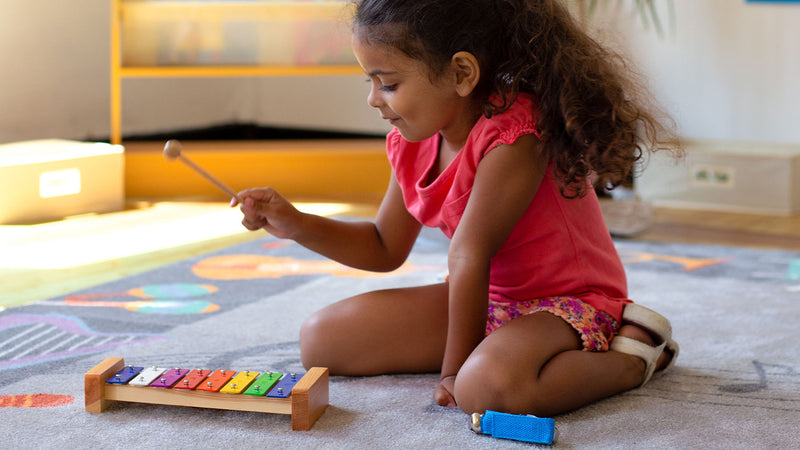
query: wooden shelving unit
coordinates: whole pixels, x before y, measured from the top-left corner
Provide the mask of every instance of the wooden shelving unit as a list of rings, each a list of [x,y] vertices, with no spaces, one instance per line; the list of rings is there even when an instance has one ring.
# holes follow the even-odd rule
[[[363,73],[358,65],[305,65],[301,66],[279,65],[261,65],[191,66],[123,66],[122,33],[122,21],[126,0],[111,0],[111,89],[110,114],[111,122],[110,139],[112,144],[120,144],[122,140],[122,81],[127,78],[141,78],[246,77],[292,76],[297,77],[318,76],[357,75]],[[186,6],[201,7],[203,2],[183,2]]]

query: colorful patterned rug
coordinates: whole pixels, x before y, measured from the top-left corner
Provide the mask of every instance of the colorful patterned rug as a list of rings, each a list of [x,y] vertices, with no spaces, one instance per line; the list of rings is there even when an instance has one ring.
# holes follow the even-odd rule
[[[266,237],[93,288],[0,312],[0,431],[5,445],[16,448],[110,448],[121,446],[335,448],[504,448],[528,445],[472,434],[465,414],[436,406],[431,397],[438,375],[405,375],[356,378],[331,377],[329,408],[309,432],[292,431],[288,415],[116,402],[102,415],[84,412],[83,374],[108,357],[119,356],[132,365],[288,372],[301,371],[297,330],[305,317],[325,305],[365,290],[437,282],[446,270],[447,240],[436,230],[425,230],[407,263],[393,274],[375,274],[352,270],[323,259],[293,243]],[[632,298],[669,316],[682,352],[675,368],[646,386],[555,418],[560,434],[557,448],[789,448],[800,443],[800,356],[795,348],[800,307],[800,254],[793,252],[617,240],[618,249],[626,264]]]

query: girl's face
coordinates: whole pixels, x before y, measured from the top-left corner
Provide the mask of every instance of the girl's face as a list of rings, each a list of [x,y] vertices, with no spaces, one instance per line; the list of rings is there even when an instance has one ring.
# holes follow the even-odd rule
[[[446,137],[450,128],[456,126],[463,111],[463,99],[455,91],[455,75],[448,72],[432,81],[427,66],[390,46],[365,42],[354,36],[353,45],[355,54],[362,68],[368,74],[371,85],[367,103],[380,111],[382,117],[398,129],[404,139],[413,142],[422,141],[440,132]]]

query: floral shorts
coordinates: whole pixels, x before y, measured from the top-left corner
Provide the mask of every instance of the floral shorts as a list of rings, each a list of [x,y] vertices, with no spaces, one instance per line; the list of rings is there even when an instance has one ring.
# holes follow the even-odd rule
[[[619,324],[610,314],[598,310],[575,297],[567,296],[561,296],[514,302],[503,302],[489,301],[486,335],[513,319],[521,316],[544,311],[555,315],[563,319],[573,327],[579,334],[583,342],[583,351],[607,351],[610,341],[619,330]]]

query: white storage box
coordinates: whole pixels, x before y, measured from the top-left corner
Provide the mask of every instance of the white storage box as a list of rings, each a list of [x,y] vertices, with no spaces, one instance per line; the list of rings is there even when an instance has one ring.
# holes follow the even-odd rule
[[[218,1],[200,1],[123,0],[120,4],[123,66],[205,65],[316,65],[357,63],[352,51],[350,26],[352,11],[348,1],[306,1],[302,2],[262,0]]]
[[[669,155],[662,152],[654,154],[642,174],[635,181],[636,192],[644,200],[650,201],[658,206],[785,215],[800,213],[800,145],[714,141],[697,141],[685,141],[686,158],[677,162]]]
[[[43,222],[85,213],[121,210],[124,206],[124,156],[123,147],[101,143],[86,143],[62,140],[40,140],[0,145],[0,224],[17,224]]]

